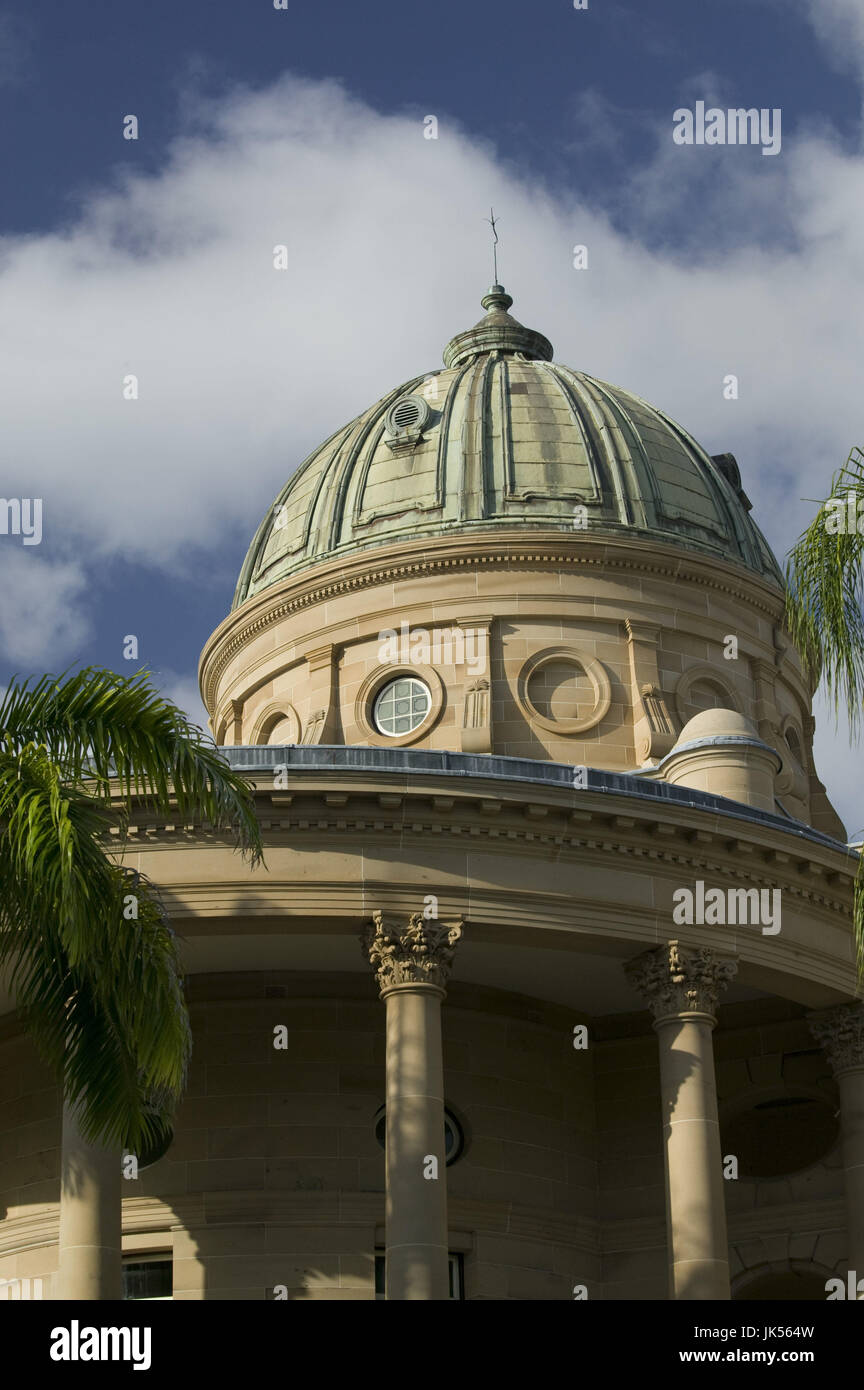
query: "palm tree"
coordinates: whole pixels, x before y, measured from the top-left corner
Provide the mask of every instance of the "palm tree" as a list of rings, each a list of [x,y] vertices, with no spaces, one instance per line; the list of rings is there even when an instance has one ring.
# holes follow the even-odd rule
[[[833,477],[831,495],[791,550],[787,566],[787,625],[813,681],[823,680],[836,714],[845,707],[853,739],[859,734],[864,703],[864,451],[854,447],[845,464]],[[853,911],[859,978],[864,980],[864,854],[858,864]]]
[[[251,787],[226,764],[211,741],[155,690],[144,671],[130,678],[92,666],[69,676],[11,683],[0,703],[0,968],[8,977],[22,1022],[77,1113],[85,1138],[138,1152],[163,1136],[184,1081],[192,1045],[177,943],[153,883],[121,863],[130,810],[156,810],[183,821],[197,816],[234,834],[238,847],[254,865],[262,856]]]

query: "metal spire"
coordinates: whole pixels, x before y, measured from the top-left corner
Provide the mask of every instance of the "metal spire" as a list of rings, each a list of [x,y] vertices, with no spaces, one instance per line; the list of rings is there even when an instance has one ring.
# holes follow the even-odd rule
[[[490,219],[485,219],[490,225],[492,229],[493,241],[493,284],[498,286],[497,255],[497,247],[499,239],[498,237],[496,220],[494,217],[494,210],[490,207]]]

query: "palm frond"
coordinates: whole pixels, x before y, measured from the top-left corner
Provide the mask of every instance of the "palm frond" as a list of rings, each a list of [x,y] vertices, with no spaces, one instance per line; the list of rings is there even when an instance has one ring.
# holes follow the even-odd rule
[[[191,1047],[191,1032],[183,989],[178,943],[152,886],[140,875],[121,870],[117,882],[117,909],[105,933],[102,958],[80,983],[71,1003],[63,1079],[67,1096],[79,1102],[82,1133],[110,1135],[135,1153],[159,1135],[170,1119],[185,1082]],[[93,1071],[103,1060],[108,1063],[110,1081],[103,1071],[100,1086],[93,1086]]]
[[[4,843],[0,839],[0,966],[8,972],[22,1022],[70,1100],[79,1104],[81,1129],[90,1138],[138,1149],[169,1117],[182,1089],[191,1048],[188,1014],[183,993],[177,940],[152,887],[139,874],[109,863],[112,879],[108,897],[94,923],[90,945],[73,966],[66,950],[61,922],[48,893],[32,894],[29,881],[20,879]]]
[[[20,893],[23,910],[28,904],[35,923],[51,923],[51,932],[73,967],[98,952],[105,907],[114,900],[115,871],[99,843],[111,820],[110,812],[74,787],[64,786],[57,766],[44,747],[28,744],[16,753],[0,750],[0,856],[5,882],[0,883],[0,913],[4,911],[3,895]]]
[[[864,695],[864,535],[857,526],[832,529],[835,513],[829,502],[852,498],[852,516],[864,515],[864,453],[853,448],[846,463],[833,477],[831,494],[790,552],[787,565],[786,624],[800,651],[811,678],[823,680],[836,713],[846,707],[853,736],[860,730]]]
[[[787,567],[786,622],[814,685],[823,680],[837,716],[845,706],[853,740],[860,733],[864,694],[864,519],[864,476],[864,451],[854,447],[845,464],[833,477],[831,494],[790,552]],[[864,982],[864,854],[858,860],[853,899],[853,925],[859,983]]]
[[[80,1103],[82,1130],[90,1136],[138,1147],[161,1124],[181,1092],[191,1046],[188,1016],[182,990],[178,944],[153,886],[140,874],[108,858],[101,842],[113,815],[78,788],[62,785],[58,768],[44,747],[28,744],[16,753],[0,750],[0,966],[8,976],[23,1022],[71,1101]]]
[[[95,796],[107,801],[118,785],[127,801],[165,811],[173,808],[180,817],[202,816],[216,829],[230,829],[236,835],[240,849],[256,864],[262,857],[260,833],[254,810],[253,790],[243,776],[229,767],[211,739],[154,689],[145,670],[129,678],[92,666],[62,677],[46,676],[35,682],[12,682],[0,704],[0,745],[12,751],[37,742],[46,748],[70,783],[84,783]]]

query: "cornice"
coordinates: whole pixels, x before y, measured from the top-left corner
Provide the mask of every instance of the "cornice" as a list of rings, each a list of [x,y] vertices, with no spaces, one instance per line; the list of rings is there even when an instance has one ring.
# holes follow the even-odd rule
[[[308,1192],[241,1190],[199,1192],[175,1199],[137,1198],[123,1200],[123,1235],[146,1233],[170,1235],[173,1231],[225,1225],[257,1223],[324,1227],[361,1226],[375,1232],[384,1226],[385,1192]],[[570,1246],[595,1254],[599,1247],[599,1223],[591,1216],[571,1213],[557,1214],[542,1208],[451,1196],[448,1201],[448,1225],[469,1237],[463,1244],[469,1249],[471,1233],[497,1234]],[[56,1245],[58,1238],[59,1203],[42,1205],[24,1217],[14,1217],[0,1224],[0,1254]]]
[[[0,1255],[14,1254],[56,1243],[58,1238],[59,1184],[58,1178],[58,1203],[41,1203],[37,1206],[28,1207],[23,1213],[7,1215],[0,1223]]]
[[[168,1200],[153,1198],[123,1199],[123,1234],[160,1233],[247,1222],[273,1222],[281,1225],[364,1226],[374,1229],[383,1225],[385,1193],[259,1191],[208,1191]],[[452,1197],[447,1201],[450,1228],[572,1245],[587,1252],[607,1254],[666,1246],[665,1223],[662,1216],[598,1220],[588,1214],[557,1214],[541,1208]],[[728,1214],[729,1245],[793,1231],[813,1233],[845,1229],[846,1215],[843,1198],[785,1203]],[[45,1204],[0,1223],[0,1254],[11,1254],[57,1244],[59,1203]]]
[[[851,919],[851,892],[857,861],[842,851],[731,817],[688,809],[681,820],[669,808],[645,807],[622,799],[613,811],[602,797],[582,790],[576,809],[571,799],[533,796],[522,789],[483,788],[473,793],[457,788],[405,788],[404,778],[380,776],[380,787],[353,788],[340,776],[336,787],[303,785],[290,793],[257,792],[256,800],[261,831],[276,846],[287,836],[352,840],[359,835],[380,837],[384,842],[436,839],[466,846],[480,842],[507,854],[566,855],[583,858],[586,853],[693,870],[695,875],[768,888],[781,887],[789,896]],[[143,818],[125,830],[128,851],[139,853],[147,847],[170,849],[230,846],[230,837],[202,823],[182,824]],[[219,880],[219,888],[240,888],[244,880]],[[265,896],[269,889],[262,883],[255,890]]]
[[[448,571],[485,567],[601,568],[612,572],[632,572],[707,587],[752,607],[775,624],[783,618],[783,595],[756,574],[714,559],[659,544],[650,548],[631,540],[565,540],[560,532],[534,531],[496,543],[493,537],[457,537],[398,546],[381,551],[359,553],[348,562],[324,562],[270,589],[230,613],[205,644],[199,667],[200,690],[209,714],[213,715],[218,681],[231,660],[259,634],[286,617],[335,597],[389,582]]]

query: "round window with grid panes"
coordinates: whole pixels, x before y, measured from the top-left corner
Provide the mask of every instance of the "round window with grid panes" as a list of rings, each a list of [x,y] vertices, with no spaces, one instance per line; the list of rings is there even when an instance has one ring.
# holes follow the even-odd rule
[[[401,676],[385,684],[377,694],[373,709],[373,723],[380,733],[395,737],[411,733],[419,727],[430,713],[432,702],[431,692],[424,682],[414,677]]]

